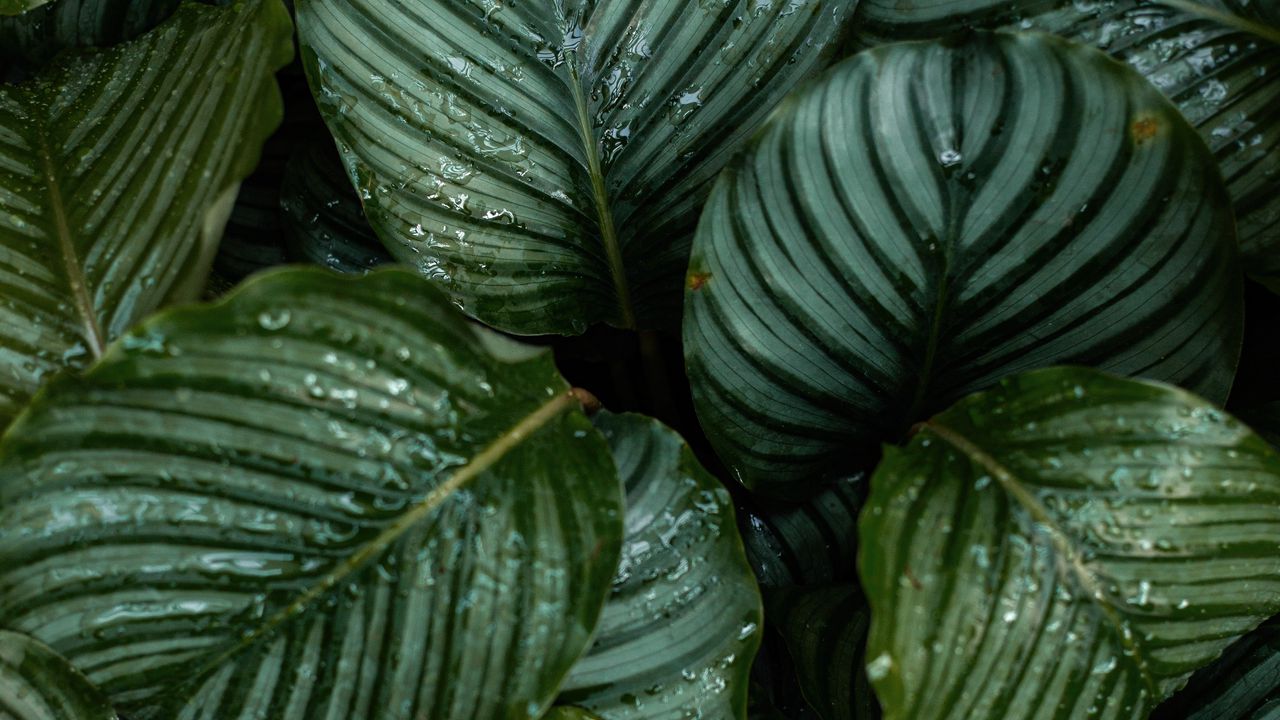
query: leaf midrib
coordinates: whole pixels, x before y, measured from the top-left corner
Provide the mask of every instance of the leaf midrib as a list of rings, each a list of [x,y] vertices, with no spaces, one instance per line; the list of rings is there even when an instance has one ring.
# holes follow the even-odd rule
[[[584,403],[582,390],[573,389],[557,395],[523,418],[500,435],[425,497],[340,563],[317,583],[252,630],[242,635],[236,644],[199,666],[189,677],[197,681],[301,613],[373,559],[379,556],[415,525],[427,517],[453,495],[501,460],[517,446],[563,412]]]
[[[50,206],[50,211],[66,278],[74,306],[81,321],[83,336],[93,357],[98,358],[102,356],[105,346],[104,334],[99,324],[94,306],[88,292],[87,281],[72,235],[57,171],[53,159],[50,144],[43,128],[38,128],[35,134]]]
[[[1069,535],[1036,497],[1026,490],[1023,483],[1007,468],[989,453],[960,433],[932,419],[921,424],[923,429],[929,431],[958,450],[969,459],[987,470],[1011,499],[1024,509],[1042,527],[1047,531],[1056,550],[1055,559],[1066,577],[1073,579],[1090,603],[1111,626],[1115,635],[1126,651],[1125,655],[1131,658],[1151,698],[1160,698],[1158,686],[1147,665],[1143,648],[1138,643],[1135,636],[1113,606],[1103,601],[1107,596],[1098,577],[1093,573],[1073,546]]]
[[[610,274],[619,305],[623,326],[628,329],[636,329],[637,325],[622,254],[617,234],[611,206],[609,201],[597,142],[592,132],[588,108],[576,64],[571,62],[569,66],[570,81],[576,113],[579,134],[588,164],[587,170],[590,177],[593,199],[597,215],[602,243],[606,252]]]

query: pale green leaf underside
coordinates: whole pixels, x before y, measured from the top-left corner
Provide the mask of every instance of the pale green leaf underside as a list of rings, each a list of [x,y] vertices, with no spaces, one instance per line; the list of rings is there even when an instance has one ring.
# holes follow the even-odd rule
[[[237,181],[251,171],[262,142],[280,119],[280,101],[272,73],[291,57],[290,20],[280,0],[244,0],[224,8],[187,3],[162,25],[132,41],[103,50],[67,55],[26,83],[0,87],[0,364],[0,427],[7,423],[48,374],[67,367],[81,368],[101,352],[105,344],[161,305],[198,294]]]
[[[931,0],[913,2],[910,12],[903,12],[896,0],[867,0],[860,5],[855,26],[863,44],[948,34],[963,26],[1018,28],[1048,30],[1103,49],[1135,68],[1172,99],[1210,147],[1218,161],[1234,203],[1245,270],[1255,278],[1280,290],[1280,80],[1280,4],[1263,0],[1168,0],[1161,2],[1118,0],[1085,3],[1059,0],[1013,3],[991,0],[970,0],[960,3]]]
[[[1039,33],[975,33],[948,43],[905,43],[878,47],[845,61],[794,98],[718,183],[700,224],[690,268],[684,335],[688,368],[700,418],[722,456],[754,487],[780,491],[859,468],[881,440],[896,440],[914,422],[1009,373],[1067,362],[1182,384],[1216,401],[1225,399],[1239,355],[1243,303],[1229,201],[1210,152],[1173,106],[1140,76],[1095,50]]]
[[[1232,642],[1280,608],[1280,459],[1264,440],[1202,399],[1166,385],[1124,379],[1085,369],[1058,368],[1017,375],[929,420],[905,448],[889,448],[874,476],[861,527],[860,574],[872,609],[866,667],[888,720],[931,719],[1141,718]]]
[[[357,4],[303,0],[298,5],[299,31],[312,87],[375,229],[392,253],[442,285],[469,313],[494,326],[517,333],[579,333],[598,321],[626,327],[670,326],[678,318],[681,281],[698,212],[716,174],[788,91],[822,67],[854,6],[854,0],[796,0],[792,2],[636,0],[494,3],[487,0],[371,0]]]
[[[785,588],[769,592],[767,598],[769,618],[785,641],[805,698],[824,720],[875,720],[879,718],[878,706],[864,669],[864,654],[870,618],[866,603],[859,588],[851,584]]]
[[[272,272],[246,282],[219,304],[164,312],[128,335],[82,378],[64,377],[51,384],[13,425],[0,448],[0,623],[43,640],[74,663],[134,720],[489,719],[534,718],[546,710],[571,663],[585,650],[616,567],[622,532],[622,491],[606,443],[576,408],[548,353],[530,351],[468,323],[420,277],[408,270],[384,270],[356,280],[315,269]]]
[[[7,720],[116,720],[116,715],[100,692],[81,674],[50,648],[26,635],[0,630],[0,718]]]
[[[643,416],[602,413],[594,421],[608,440],[626,489],[626,531],[621,559],[591,650],[573,667],[558,701],[587,708],[607,720],[668,720],[745,718],[748,675],[760,641],[761,614],[760,595],[742,549],[729,494],[699,463],[677,432]]]

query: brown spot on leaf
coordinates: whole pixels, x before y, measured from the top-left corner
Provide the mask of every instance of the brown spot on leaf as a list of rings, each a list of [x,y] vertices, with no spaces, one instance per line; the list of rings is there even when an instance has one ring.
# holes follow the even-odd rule
[[[1135,143],[1139,145],[1155,136],[1159,129],[1159,124],[1156,119],[1149,117],[1143,117],[1134,121],[1131,126],[1131,134]]]
[[[711,273],[707,272],[693,272],[688,275],[687,285],[690,291],[699,291],[708,282],[711,277]]]

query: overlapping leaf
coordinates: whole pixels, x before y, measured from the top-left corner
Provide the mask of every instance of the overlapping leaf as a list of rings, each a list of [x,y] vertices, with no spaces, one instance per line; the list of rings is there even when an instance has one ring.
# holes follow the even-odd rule
[[[793,588],[771,591],[768,596],[769,617],[785,640],[806,698],[825,720],[874,720],[879,718],[879,710],[864,668],[864,655],[870,616],[860,589],[852,584]]]
[[[304,720],[534,718],[545,711],[573,661],[586,649],[617,564],[622,532],[622,490],[607,445],[583,415],[547,353],[531,351],[468,323],[422,279],[408,270],[386,270],[355,280],[317,269],[279,271],[250,280],[217,305],[164,312],[128,335],[83,377],[66,376],[52,383],[10,428],[0,449],[0,625],[33,635],[62,654],[104,690],[130,719]]]
[[[299,30],[311,83],[375,230],[393,254],[444,286],[474,317],[514,333],[580,333],[597,321],[625,327],[673,326],[680,308],[679,288],[698,212],[716,174],[788,91],[823,66],[856,0],[730,1],[721,2],[584,0],[548,3],[495,3],[488,0],[377,0],[355,3],[302,0],[298,5]]]
[[[744,508],[739,521],[747,557],[762,587],[769,588],[831,583],[853,579],[857,548],[857,521],[865,489],[866,473],[859,473],[853,477],[838,481],[803,503],[791,505],[765,501],[759,502],[744,501]]]
[[[1242,298],[1229,201],[1209,150],[1173,106],[1139,75],[1097,51],[1042,34],[976,33],[947,44],[911,43],[883,46],[850,58],[795,97],[720,180],[699,226],[686,290],[685,349],[699,417],[720,452],[749,486],[780,492],[861,468],[882,438],[897,439],[912,422],[1009,373],[1068,361],[1182,384],[1215,400],[1225,399],[1239,354]]]
[[[129,40],[156,26],[178,7],[180,0],[60,0],[16,16],[0,15],[0,64],[17,63],[26,68],[36,67],[61,50],[68,48],[103,46]]]
[[[863,44],[944,35],[964,26],[993,28],[999,26],[1050,31],[1096,46],[1134,67],[1173,100],[1214,152],[1232,196],[1238,220],[1240,245],[1246,271],[1274,289],[1280,289],[1280,82],[1280,3],[1242,0],[1108,0],[1102,3],[1056,0],[1016,3],[973,0],[958,3],[933,0],[912,3],[909,11],[895,0],[868,0],[861,4],[855,26]]]
[[[1152,720],[1263,720],[1280,713],[1280,618],[1273,618],[1229,647],[1218,660],[1193,675],[1186,687],[1159,707],[1152,716]]]
[[[654,420],[640,416],[603,413],[594,420],[608,440],[626,488],[626,532],[620,564],[591,650],[573,667],[559,701],[588,709],[607,720],[683,720],[689,718],[745,718],[749,671],[760,641],[761,607],[759,592],[743,553],[728,492],[700,465],[678,434]]]
[[[262,142],[280,119],[280,102],[272,74],[291,54],[289,17],[280,0],[243,0],[226,7],[185,4],[163,25],[126,44],[66,56],[26,83],[0,87],[0,364],[0,427],[7,423],[47,375],[67,367],[80,368],[101,353],[108,342],[162,304],[198,295],[238,181],[252,170]]]
[[[1280,458],[1265,441],[1203,399],[1166,385],[1118,378],[1092,370],[1054,368],[1015,376],[924,423],[906,448],[889,448],[875,475],[861,526],[860,572],[872,612],[866,667],[887,718],[1015,719],[1060,718],[1141,718],[1237,638],[1280,609]]]
[[[100,692],[80,673],[48,647],[26,635],[0,630],[0,718],[7,720],[116,720],[116,715]]]
[[[283,184],[280,191],[280,206],[288,250],[293,259],[322,265],[341,272],[365,272],[391,260],[364,218],[359,200],[348,182],[331,141],[326,138],[305,143],[295,150],[284,171]]]

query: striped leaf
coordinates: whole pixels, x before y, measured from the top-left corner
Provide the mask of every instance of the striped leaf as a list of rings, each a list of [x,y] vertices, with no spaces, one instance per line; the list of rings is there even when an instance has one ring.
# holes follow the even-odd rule
[[[1280,79],[1280,3],[1255,0],[1113,0],[1098,2],[1053,0],[1019,3],[973,0],[958,3],[939,0],[914,1],[909,12],[896,0],[867,0],[860,5],[857,23],[861,44],[930,37],[952,32],[959,26],[995,28],[1001,26],[1050,31],[1099,47],[1135,68],[1172,99],[1210,147],[1222,170],[1237,213],[1240,245],[1247,273],[1276,290],[1280,290]]]
[[[1242,298],[1229,201],[1209,150],[1172,105],[1138,74],[1097,51],[1042,34],[975,33],[948,43],[906,43],[879,47],[843,62],[791,100],[719,181],[698,229],[686,292],[685,348],[698,414],[717,449],[749,487],[781,493],[862,468],[883,439],[898,439],[911,423],[1010,373],[1058,363],[1075,363],[1182,384],[1218,402],[1225,399],[1236,365],[1242,334]]]
[[[680,309],[680,285],[698,212],[715,176],[786,93],[823,66],[857,0],[725,1],[710,2],[617,0],[498,3],[487,0],[299,0],[298,19],[304,62],[318,101],[375,230],[394,256],[436,281],[473,316],[509,332],[578,334],[594,323],[650,328],[674,326]]]
[[[104,50],[67,55],[27,83],[0,87],[0,364],[0,427],[6,425],[48,374],[67,368],[82,368],[102,353],[106,344],[159,306],[199,294],[238,181],[251,171],[262,143],[280,118],[280,100],[272,74],[291,54],[290,21],[280,0],[243,0],[226,8],[185,4],[168,21],[133,41]]]
[[[0,64],[17,63],[27,67],[35,67],[63,49],[109,45],[132,39],[156,26],[174,12],[181,0],[58,0],[17,16],[0,15]]]
[[[0,718],[7,720],[116,720],[116,715],[100,692],[62,657],[40,642],[26,635],[0,630]]]
[[[289,255],[295,260],[325,266],[340,272],[361,273],[391,261],[388,254],[366,221],[358,198],[348,182],[332,142],[328,137],[304,143],[295,149],[285,168],[279,201]]]
[[[878,706],[864,669],[864,655],[870,618],[865,599],[857,585],[847,584],[784,589],[767,593],[768,616],[785,639],[806,699],[824,720],[877,720],[880,716]]]
[[[1265,720],[1280,715],[1280,618],[1274,617],[1229,647],[1218,660],[1194,674],[1185,688],[1159,707],[1152,716],[1152,720]]]
[[[1141,718],[1236,639],[1280,609],[1280,457],[1262,438],[1200,398],[1167,385],[1123,379],[1086,369],[1056,368],[1016,375],[989,392],[976,394],[923,424],[906,448],[889,448],[875,474],[861,526],[860,575],[872,611],[866,668],[888,719]]]
[[[857,546],[857,521],[866,484],[866,473],[859,473],[852,478],[839,481],[803,503],[785,506],[774,502],[753,502],[747,498],[739,521],[748,560],[762,588],[779,588],[797,585],[823,584],[854,579]]]
[[[760,641],[761,600],[734,523],[733,507],[726,489],[700,465],[678,434],[656,421],[638,415],[601,413],[594,421],[608,440],[626,489],[626,531],[621,558],[592,648],[574,667],[558,701],[591,710],[605,720],[668,720],[745,718],[748,685],[747,678]]]
[[[84,672],[133,720],[489,719],[534,718],[545,712],[574,660],[586,649],[617,566],[622,532],[622,490],[606,442],[584,417],[550,357],[470,324],[418,275],[401,269],[347,279],[317,268],[259,274],[218,304],[163,312],[129,334],[83,377],[65,376],[51,383],[11,427],[0,447],[0,624],[42,639]]]

